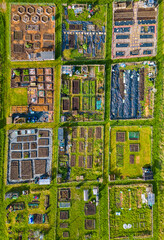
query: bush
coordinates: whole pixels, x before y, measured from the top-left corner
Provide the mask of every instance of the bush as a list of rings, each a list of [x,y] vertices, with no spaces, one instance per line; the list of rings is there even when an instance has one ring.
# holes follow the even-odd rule
[[[66,60],[70,60],[71,58],[71,49],[65,49],[63,52],[63,56]]]
[[[84,55],[80,53],[79,53],[77,49],[72,49],[71,54],[71,59],[75,59],[80,57]]]
[[[16,76],[20,76],[20,70],[16,70],[16,69],[13,71]]]

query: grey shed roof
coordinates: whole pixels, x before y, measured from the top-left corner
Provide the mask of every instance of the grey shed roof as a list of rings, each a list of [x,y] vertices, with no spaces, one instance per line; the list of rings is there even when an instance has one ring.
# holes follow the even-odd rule
[[[37,60],[53,60],[55,57],[55,52],[53,51],[47,51],[38,53],[37,54],[36,56]]]

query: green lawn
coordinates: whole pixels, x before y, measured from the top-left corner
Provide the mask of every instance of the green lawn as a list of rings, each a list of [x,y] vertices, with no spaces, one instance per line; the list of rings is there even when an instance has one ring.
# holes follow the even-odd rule
[[[80,179],[80,176],[83,176],[83,180],[95,180],[102,177],[103,165],[103,161],[104,155],[103,157],[104,135],[104,131],[103,127],[99,127],[101,130],[101,138],[97,138],[96,135],[96,127],[76,127],[72,128],[64,128],[64,134],[65,138],[67,136],[69,140],[67,142],[67,146],[70,146],[68,151],[64,152],[59,151],[59,166],[58,170],[61,175],[62,173],[62,181],[71,181],[75,181]],[[67,172],[67,168],[66,161],[69,161],[69,164],[71,168],[70,179],[66,179]],[[83,137],[80,134],[81,129],[83,129],[85,133]],[[77,132],[77,136],[73,136],[73,131]],[[91,135],[89,135],[89,130],[93,131]],[[74,158],[74,159],[72,162],[72,158]]]
[[[27,88],[11,88],[10,91],[10,102],[11,100],[10,105],[13,106],[23,106],[28,105],[28,101]]]
[[[29,187],[22,187],[18,188],[9,188],[11,189],[7,192],[16,192],[20,193],[18,199],[14,200],[15,199],[6,199],[5,202],[5,208],[12,203],[19,202],[23,202],[25,205],[25,209],[23,210],[12,211],[10,214],[8,209],[7,211],[6,209],[6,217],[8,213],[8,217],[6,219],[6,227],[11,230],[9,231],[11,232],[10,237],[12,237],[12,239],[18,239],[18,236],[22,235],[26,240],[29,235],[30,231],[34,231],[38,229],[40,231],[44,233],[45,237],[45,239],[48,239],[49,233],[48,234],[50,227],[51,220],[50,216],[47,224],[34,224],[32,225],[28,224],[28,218],[29,214],[33,214],[37,213],[39,214],[43,214],[47,213],[49,217],[49,211],[52,208],[45,209],[44,203],[45,201],[45,197],[46,195],[50,195],[50,191],[45,189],[41,191],[33,189]],[[29,208],[28,203],[33,201],[34,200],[39,202],[39,207],[37,208]],[[26,190],[24,189],[29,189],[29,194],[27,195],[22,195],[22,190]],[[39,197],[39,199],[34,199],[34,195]],[[50,204],[51,202],[51,196],[50,198]],[[22,229],[22,234],[21,232]]]
[[[110,146],[111,146],[110,150],[111,154],[110,163],[110,173],[116,175],[116,178],[126,178],[126,177],[130,178],[134,178],[141,177],[142,175],[142,168],[143,166],[151,164],[151,129],[152,128],[143,126],[144,127],[134,126],[130,126],[126,127],[115,127],[111,128],[111,141]],[[125,142],[122,142],[116,141],[116,132],[125,132]],[[134,132],[139,131],[139,140],[129,140],[129,133],[130,131]],[[130,152],[130,144],[139,144],[139,152]],[[134,155],[134,164],[130,164],[130,155]],[[123,150],[123,154],[122,153]]]
[[[142,202],[141,194],[144,194],[145,198],[147,198],[147,194],[146,189],[149,186],[146,184],[137,184],[135,185],[130,185],[114,186],[110,188],[109,193],[109,199],[110,199],[109,203],[110,231],[110,239],[117,239],[120,237],[130,237],[130,239],[135,239],[132,237],[137,237],[142,238],[151,236],[152,232],[152,222],[151,218],[152,214],[152,211],[147,204]],[[131,228],[125,230],[123,227],[124,223],[125,225],[131,224]]]
[[[55,238],[59,240],[65,239],[65,238],[63,238],[63,232],[69,232],[69,238],[66,238],[66,239],[73,240],[81,240],[85,239],[85,235],[90,235],[90,239],[95,240],[100,239],[100,221],[99,214],[100,208],[99,203],[96,207],[96,213],[92,215],[85,215],[84,208],[85,210],[85,204],[91,202],[91,200],[95,206],[96,197],[93,193],[93,188],[92,186],[88,187],[82,187],[78,188],[72,187],[69,188],[70,190],[70,200],[64,202],[70,202],[70,207],[65,208],[59,207],[60,205],[59,199],[58,199],[57,220],[57,238]],[[85,219],[94,219],[95,221],[95,229],[91,230],[86,230],[85,227]],[[64,220],[65,219],[60,219],[60,211],[69,211],[68,216],[69,214],[69,218]],[[89,192],[89,197],[88,201],[84,201],[84,195],[83,190],[88,188]],[[66,228],[61,228],[60,225],[62,223],[68,223],[68,227]],[[60,189],[58,189],[58,195],[59,197],[59,193]]]

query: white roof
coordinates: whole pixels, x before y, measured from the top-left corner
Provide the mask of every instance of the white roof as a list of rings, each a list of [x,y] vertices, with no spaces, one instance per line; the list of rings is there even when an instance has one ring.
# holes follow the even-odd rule
[[[98,191],[98,189],[97,188],[93,188],[93,195],[97,195]]]
[[[50,182],[50,178],[46,178],[48,179],[39,179],[38,184],[41,185],[49,185],[51,181]]]
[[[84,196],[84,201],[88,201],[88,190],[83,190]]]

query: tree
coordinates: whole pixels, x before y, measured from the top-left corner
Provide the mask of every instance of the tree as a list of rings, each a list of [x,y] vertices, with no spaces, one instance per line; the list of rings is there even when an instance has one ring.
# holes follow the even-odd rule
[[[66,49],[63,51],[63,55],[66,60],[70,60],[71,58],[71,49]]]

